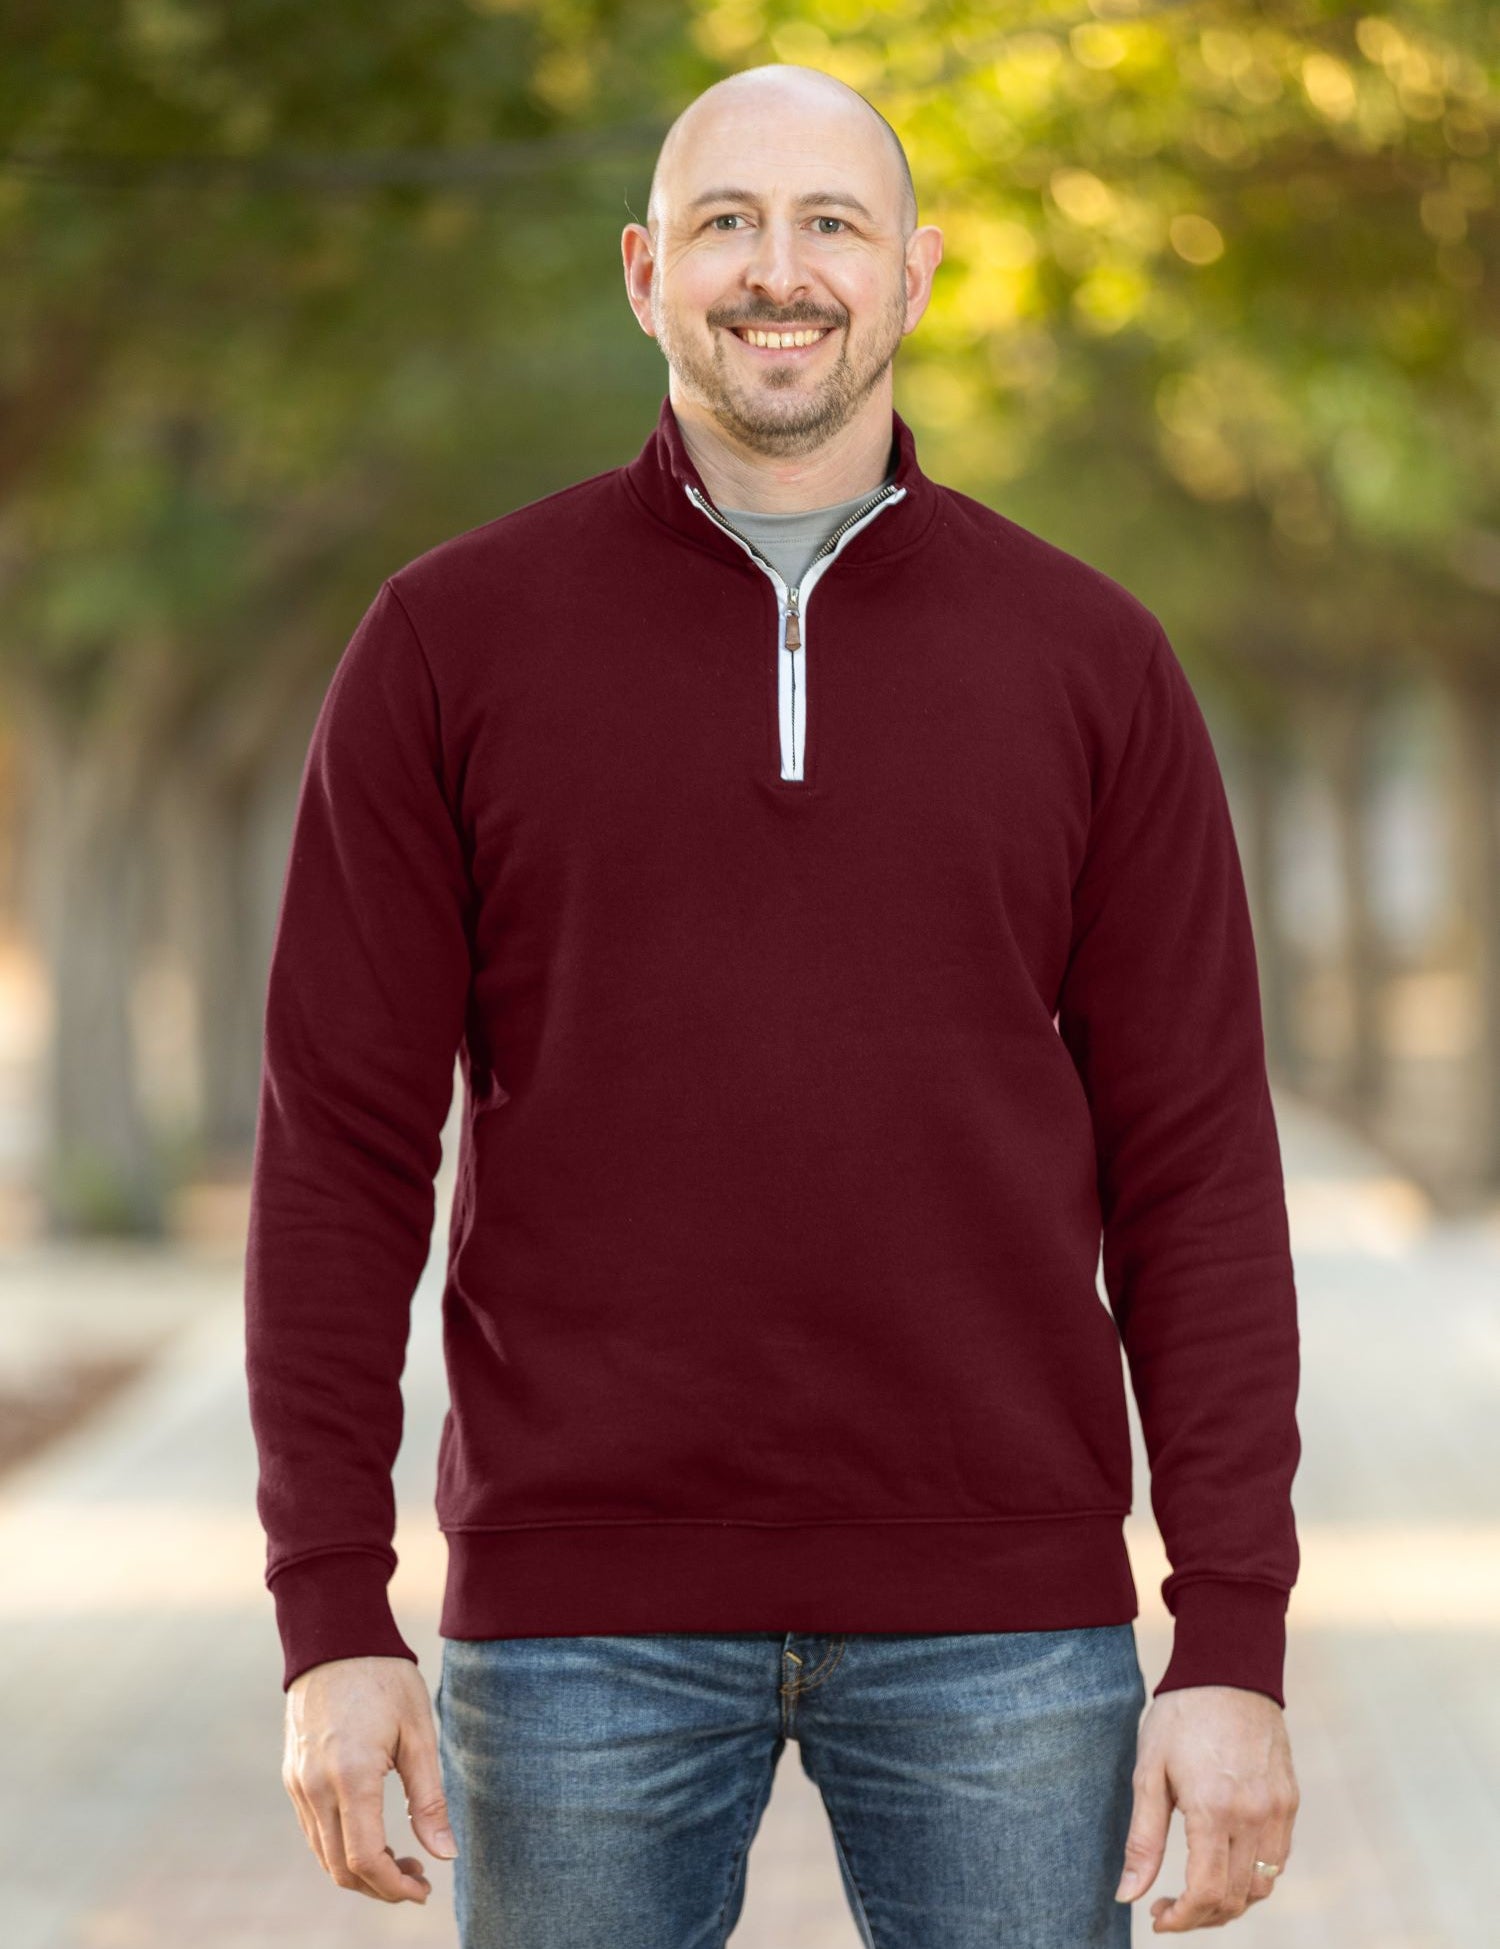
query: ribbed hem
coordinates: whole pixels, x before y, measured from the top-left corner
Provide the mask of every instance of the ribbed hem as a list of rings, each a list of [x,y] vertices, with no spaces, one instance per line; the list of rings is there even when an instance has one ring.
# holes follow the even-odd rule
[[[314,1665],[336,1659],[364,1656],[403,1656],[418,1663],[417,1655],[399,1634],[389,1603],[387,1587],[391,1571],[381,1559],[367,1551],[338,1551],[302,1559],[277,1572],[270,1582],[284,1655],[283,1691],[287,1690],[297,1676]]]
[[[1283,1681],[1289,1592],[1258,1582],[1203,1579],[1182,1585],[1168,1596],[1175,1622],[1173,1650],[1167,1668],[1152,1696],[1168,1690],[1211,1685],[1232,1686],[1263,1692],[1284,1709]]]
[[[449,1566],[439,1630],[454,1639],[684,1631],[947,1632],[1062,1629],[1130,1622],[1139,1610],[1120,1514],[1069,1517],[764,1525],[710,1522],[578,1524],[447,1531]]]

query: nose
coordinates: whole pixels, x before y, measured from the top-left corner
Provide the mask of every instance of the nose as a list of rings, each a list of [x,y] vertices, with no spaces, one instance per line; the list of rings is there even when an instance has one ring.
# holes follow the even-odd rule
[[[782,305],[809,290],[809,275],[802,259],[795,231],[789,224],[768,220],[759,230],[745,273],[747,283]]]

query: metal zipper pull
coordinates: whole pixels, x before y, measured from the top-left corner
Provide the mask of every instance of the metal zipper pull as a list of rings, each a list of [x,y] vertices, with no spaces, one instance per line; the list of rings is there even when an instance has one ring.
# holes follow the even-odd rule
[[[784,636],[784,645],[787,650],[794,652],[801,647],[800,627],[797,608],[799,590],[793,589],[790,594],[786,615],[786,626]]]

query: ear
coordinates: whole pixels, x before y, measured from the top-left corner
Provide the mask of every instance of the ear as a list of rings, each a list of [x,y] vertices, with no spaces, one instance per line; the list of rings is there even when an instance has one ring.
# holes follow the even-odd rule
[[[654,254],[650,234],[644,225],[633,222],[624,227],[621,241],[623,265],[628,298],[639,324],[648,336],[655,336],[651,312],[651,288],[654,271]]]
[[[942,256],[943,239],[941,230],[936,225],[923,225],[914,230],[906,245],[905,270],[907,303],[905,333],[913,330],[925,311],[930,299],[934,277]]]

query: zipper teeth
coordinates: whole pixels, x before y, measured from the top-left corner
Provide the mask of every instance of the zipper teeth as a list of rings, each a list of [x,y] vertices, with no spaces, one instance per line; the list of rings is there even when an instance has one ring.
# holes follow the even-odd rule
[[[844,532],[860,520],[883,500],[889,498],[896,490],[893,483],[884,483],[880,489],[861,507],[853,512],[830,535],[814,560],[834,549]]]
[[[836,548],[843,534],[867,515],[873,508],[899,491],[893,483],[887,482],[860,507],[853,511],[830,535],[809,564],[808,568]],[[753,544],[729,523],[703,498],[692,484],[687,483],[687,492],[697,506],[752,553],[782,586],[786,586],[774,568]],[[802,584],[799,579],[798,593]]]
[[[774,567],[746,537],[742,535],[729,523],[703,498],[692,484],[688,483],[685,488],[689,496],[706,515],[750,552],[783,588],[784,582]]]

